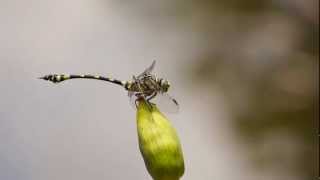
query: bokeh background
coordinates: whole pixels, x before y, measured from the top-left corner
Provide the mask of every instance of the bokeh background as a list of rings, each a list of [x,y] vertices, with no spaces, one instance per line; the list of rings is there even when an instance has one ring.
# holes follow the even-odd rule
[[[173,86],[170,93],[180,102],[180,113],[167,115],[178,131],[184,150],[186,170],[183,180],[296,180],[315,179],[319,172],[319,140],[318,136],[319,114],[319,0],[313,0],[202,0],[198,1],[186,0],[147,1],[83,0],[56,1],[42,0],[0,0],[0,180],[77,180],[100,179],[119,180],[123,179],[140,180],[150,180],[138,149],[135,120],[135,111],[129,104],[126,92],[119,87],[98,81],[75,80],[55,85],[48,82],[38,80],[37,77],[50,73],[88,73],[105,75],[126,80],[144,70],[153,60],[157,60],[156,74],[170,80]]]

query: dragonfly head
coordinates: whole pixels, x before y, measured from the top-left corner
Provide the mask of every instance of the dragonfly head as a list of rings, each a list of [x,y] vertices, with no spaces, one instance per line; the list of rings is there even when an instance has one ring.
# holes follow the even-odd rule
[[[162,79],[160,80],[160,84],[162,91],[163,92],[167,92],[169,90],[170,86],[170,85],[169,81]]]

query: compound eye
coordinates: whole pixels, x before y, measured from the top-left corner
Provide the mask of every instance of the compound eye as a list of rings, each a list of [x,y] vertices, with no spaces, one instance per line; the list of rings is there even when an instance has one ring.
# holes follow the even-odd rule
[[[170,87],[170,83],[168,81],[164,81],[164,85],[165,91],[169,91],[168,90]]]

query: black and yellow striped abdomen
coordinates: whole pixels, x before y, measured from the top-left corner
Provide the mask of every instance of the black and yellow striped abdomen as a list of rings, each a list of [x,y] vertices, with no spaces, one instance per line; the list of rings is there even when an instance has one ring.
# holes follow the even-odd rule
[[[58,83],[66,80],[73,79],[92,79],[106,81],[123,86],[125,86],[126,82],[127,81],[122,81],[115,79],[112,78],[95,75],[86,74],[84,75],[76,75],[58,74],[50,74],[39,78],[42,79],[47,80],[52,82],[54,83]]]

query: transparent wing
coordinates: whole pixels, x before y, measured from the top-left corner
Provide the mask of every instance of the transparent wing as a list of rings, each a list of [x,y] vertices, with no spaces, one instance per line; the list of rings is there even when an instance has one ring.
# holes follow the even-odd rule
[[[162,113],[163,112],[174,113],[178,113],[179,111],[179,105],[177,101],[167,93],[158,93],[156,97],[151,100],[151,102],[156,104],[156,105]]]
[[[150,66],[145,70],[143,71],[145,72],[143,72],[136,77],[139,78],[146,74],[150,74],[153,70],[155,66],[156,62],[155,59]]]

